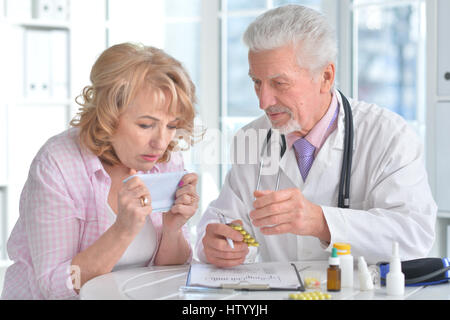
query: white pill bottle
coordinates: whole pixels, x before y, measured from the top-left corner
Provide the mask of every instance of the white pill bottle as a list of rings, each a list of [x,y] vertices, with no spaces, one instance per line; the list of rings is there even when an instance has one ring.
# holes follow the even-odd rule
[[[347,243],[334,243],[334,247],[337,249],[337,253],[340,259],[341,277],[341,287],[353,288],[354,278],[354,260],[351,254],[351,245]]]

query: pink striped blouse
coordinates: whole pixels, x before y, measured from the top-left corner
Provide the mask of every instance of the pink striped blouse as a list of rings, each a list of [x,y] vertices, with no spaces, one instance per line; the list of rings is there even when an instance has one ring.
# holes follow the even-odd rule
[[[111,182],[98,157],[79,145],[77,128],[71,128],[47,141],[37,154],[31,165],[28,177],[22,192],[20,202],[20,215],[7,244],[8,256],[14,263],[6,270],[2,299],[77,299],[78,295],[74,291],[70,275],[70,267],[73,257],[94,243],[110,226],[111,222],[108,216],[107,199]],[[173,151],[170,163],[156,164],[150,172],[166,172],[184,170],[184,165],[181,153]],[[161,213],[154,213],[150,216],[157,233],[157,249],[161,240],[162,218]],[[186,224],[183,229],[184,237],[189,240]],[[153,262],[153,256],[149,264]]]

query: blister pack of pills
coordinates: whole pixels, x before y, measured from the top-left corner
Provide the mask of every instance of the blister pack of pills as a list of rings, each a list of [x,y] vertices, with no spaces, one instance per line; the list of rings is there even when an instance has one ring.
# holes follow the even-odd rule
[[[242,235],[243,235],[244,239],[243,241],[249,246],[253,246],[258,247],[259,245],[259,244],[254,238],[254,237],[249,234],[241,225],[229,223],[230,224],[226,224],[235,230],[239,231]]]
[[[289,299],[296,300],[327,300],[332,299],[332,297],[329,293],[325,293],[318,291],[313,291],[313,292],[293,293],[289,294]]]

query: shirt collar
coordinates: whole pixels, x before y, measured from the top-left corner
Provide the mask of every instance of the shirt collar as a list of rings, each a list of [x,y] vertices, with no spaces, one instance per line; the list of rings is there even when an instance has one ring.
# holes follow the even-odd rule
[[[310,143],[318,150],[322,144],[324,138],[331,121],[338,105],[338,102],[334,91],[332,91],[332,99],[327,111],[323,117],[319,121],[310,131],[304,138]],[[290,133],[286,135],[286,140],[288,148],[291,148],[294,142],[300,138],[302,138],[296,133]]]

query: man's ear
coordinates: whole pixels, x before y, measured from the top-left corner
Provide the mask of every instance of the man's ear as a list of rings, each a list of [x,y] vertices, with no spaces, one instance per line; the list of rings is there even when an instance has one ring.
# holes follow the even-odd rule
[[[321,93],[329,93],[333,85],[335,77],[335,66],[333,63],[329,63],[323,70],[321,77]]]

